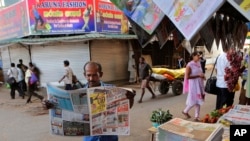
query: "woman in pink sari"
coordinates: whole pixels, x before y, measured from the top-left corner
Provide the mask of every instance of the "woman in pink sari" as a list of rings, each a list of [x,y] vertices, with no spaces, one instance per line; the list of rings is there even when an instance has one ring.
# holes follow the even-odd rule
[[[187,64],[186,69],[184,81],[184,89],[183,87],[184,93],[188,94],[187,95],[186,104],[186,108],[182,111],[182,115],[183,113],[187,119],[192,117],[187,113],[189,112],[191,108],[195,107],[195,121],[199,121],[200,107],[200,105],[202,105],[204,101],[205,95],[204,86],[204,82],[205,76],[202,71],[201,65],[199,60],[200,58],[198,53],[197,52],[193,52],[191,56],[192,58],[192,60]]]

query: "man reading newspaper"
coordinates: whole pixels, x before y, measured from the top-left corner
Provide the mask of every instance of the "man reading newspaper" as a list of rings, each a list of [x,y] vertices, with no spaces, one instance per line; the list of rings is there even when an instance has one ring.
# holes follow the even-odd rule
[[[85,64],[83,68],[84,70],[84,75],[87,80],[87,82],[84,86],[83,88],[89,88],[103,86],[112,86],[112,84],[108,84],[104,83],[100,80],[103,74],[102,70],[102,66],[99,63],[90,61]],[[100,135],[98,136],[85,136],[83,137],[83,141],[118,141],[118,136],[116,135]],[[130,107],[131,108],[133,104],[133,99],[135,95],[135,91],[134,91],[129,94],[126,94],[127,98],[129,99]],[[53,106],[53,104],[49,101],[47,100],[43,102],[43,103],[46,108],[52,108]]]

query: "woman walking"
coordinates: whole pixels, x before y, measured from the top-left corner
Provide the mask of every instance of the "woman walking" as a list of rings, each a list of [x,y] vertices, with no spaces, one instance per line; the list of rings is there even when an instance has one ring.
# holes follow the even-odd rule
[[[192,58],[192,60],[187,64],[186,69],[184,81],[184,93],[187,93],[186,106],[186,108],[182,111],[182,115],[183,113],[187,119],[192,117],[187,113],[190,111],[191,107],[192,109],[195,105],[195,121],[199,121],[200,110],[200,106],[204,101],[205,96],[204,85],[204,81],[205,77],[203,72],[202,71],[201,65],[199,60],[200,58],[198,53],[197,52],[193,52],[191,56]]]

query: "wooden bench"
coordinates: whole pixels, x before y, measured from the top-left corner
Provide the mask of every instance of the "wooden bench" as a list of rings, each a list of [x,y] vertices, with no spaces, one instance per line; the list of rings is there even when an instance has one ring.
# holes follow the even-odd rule
[[[155,135],[157,132],[157,128],[153,127],[151,127],[147,129],[151,135],[151,137],[150,141],[154,141],[155,139]]]

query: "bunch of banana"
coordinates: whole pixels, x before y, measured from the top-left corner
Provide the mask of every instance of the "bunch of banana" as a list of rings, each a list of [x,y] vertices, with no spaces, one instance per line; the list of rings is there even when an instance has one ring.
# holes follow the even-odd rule
[[[226,119],[220,119],[219,122],[220,123],[227,127],[228,127],[233,124],[232,122]]]

